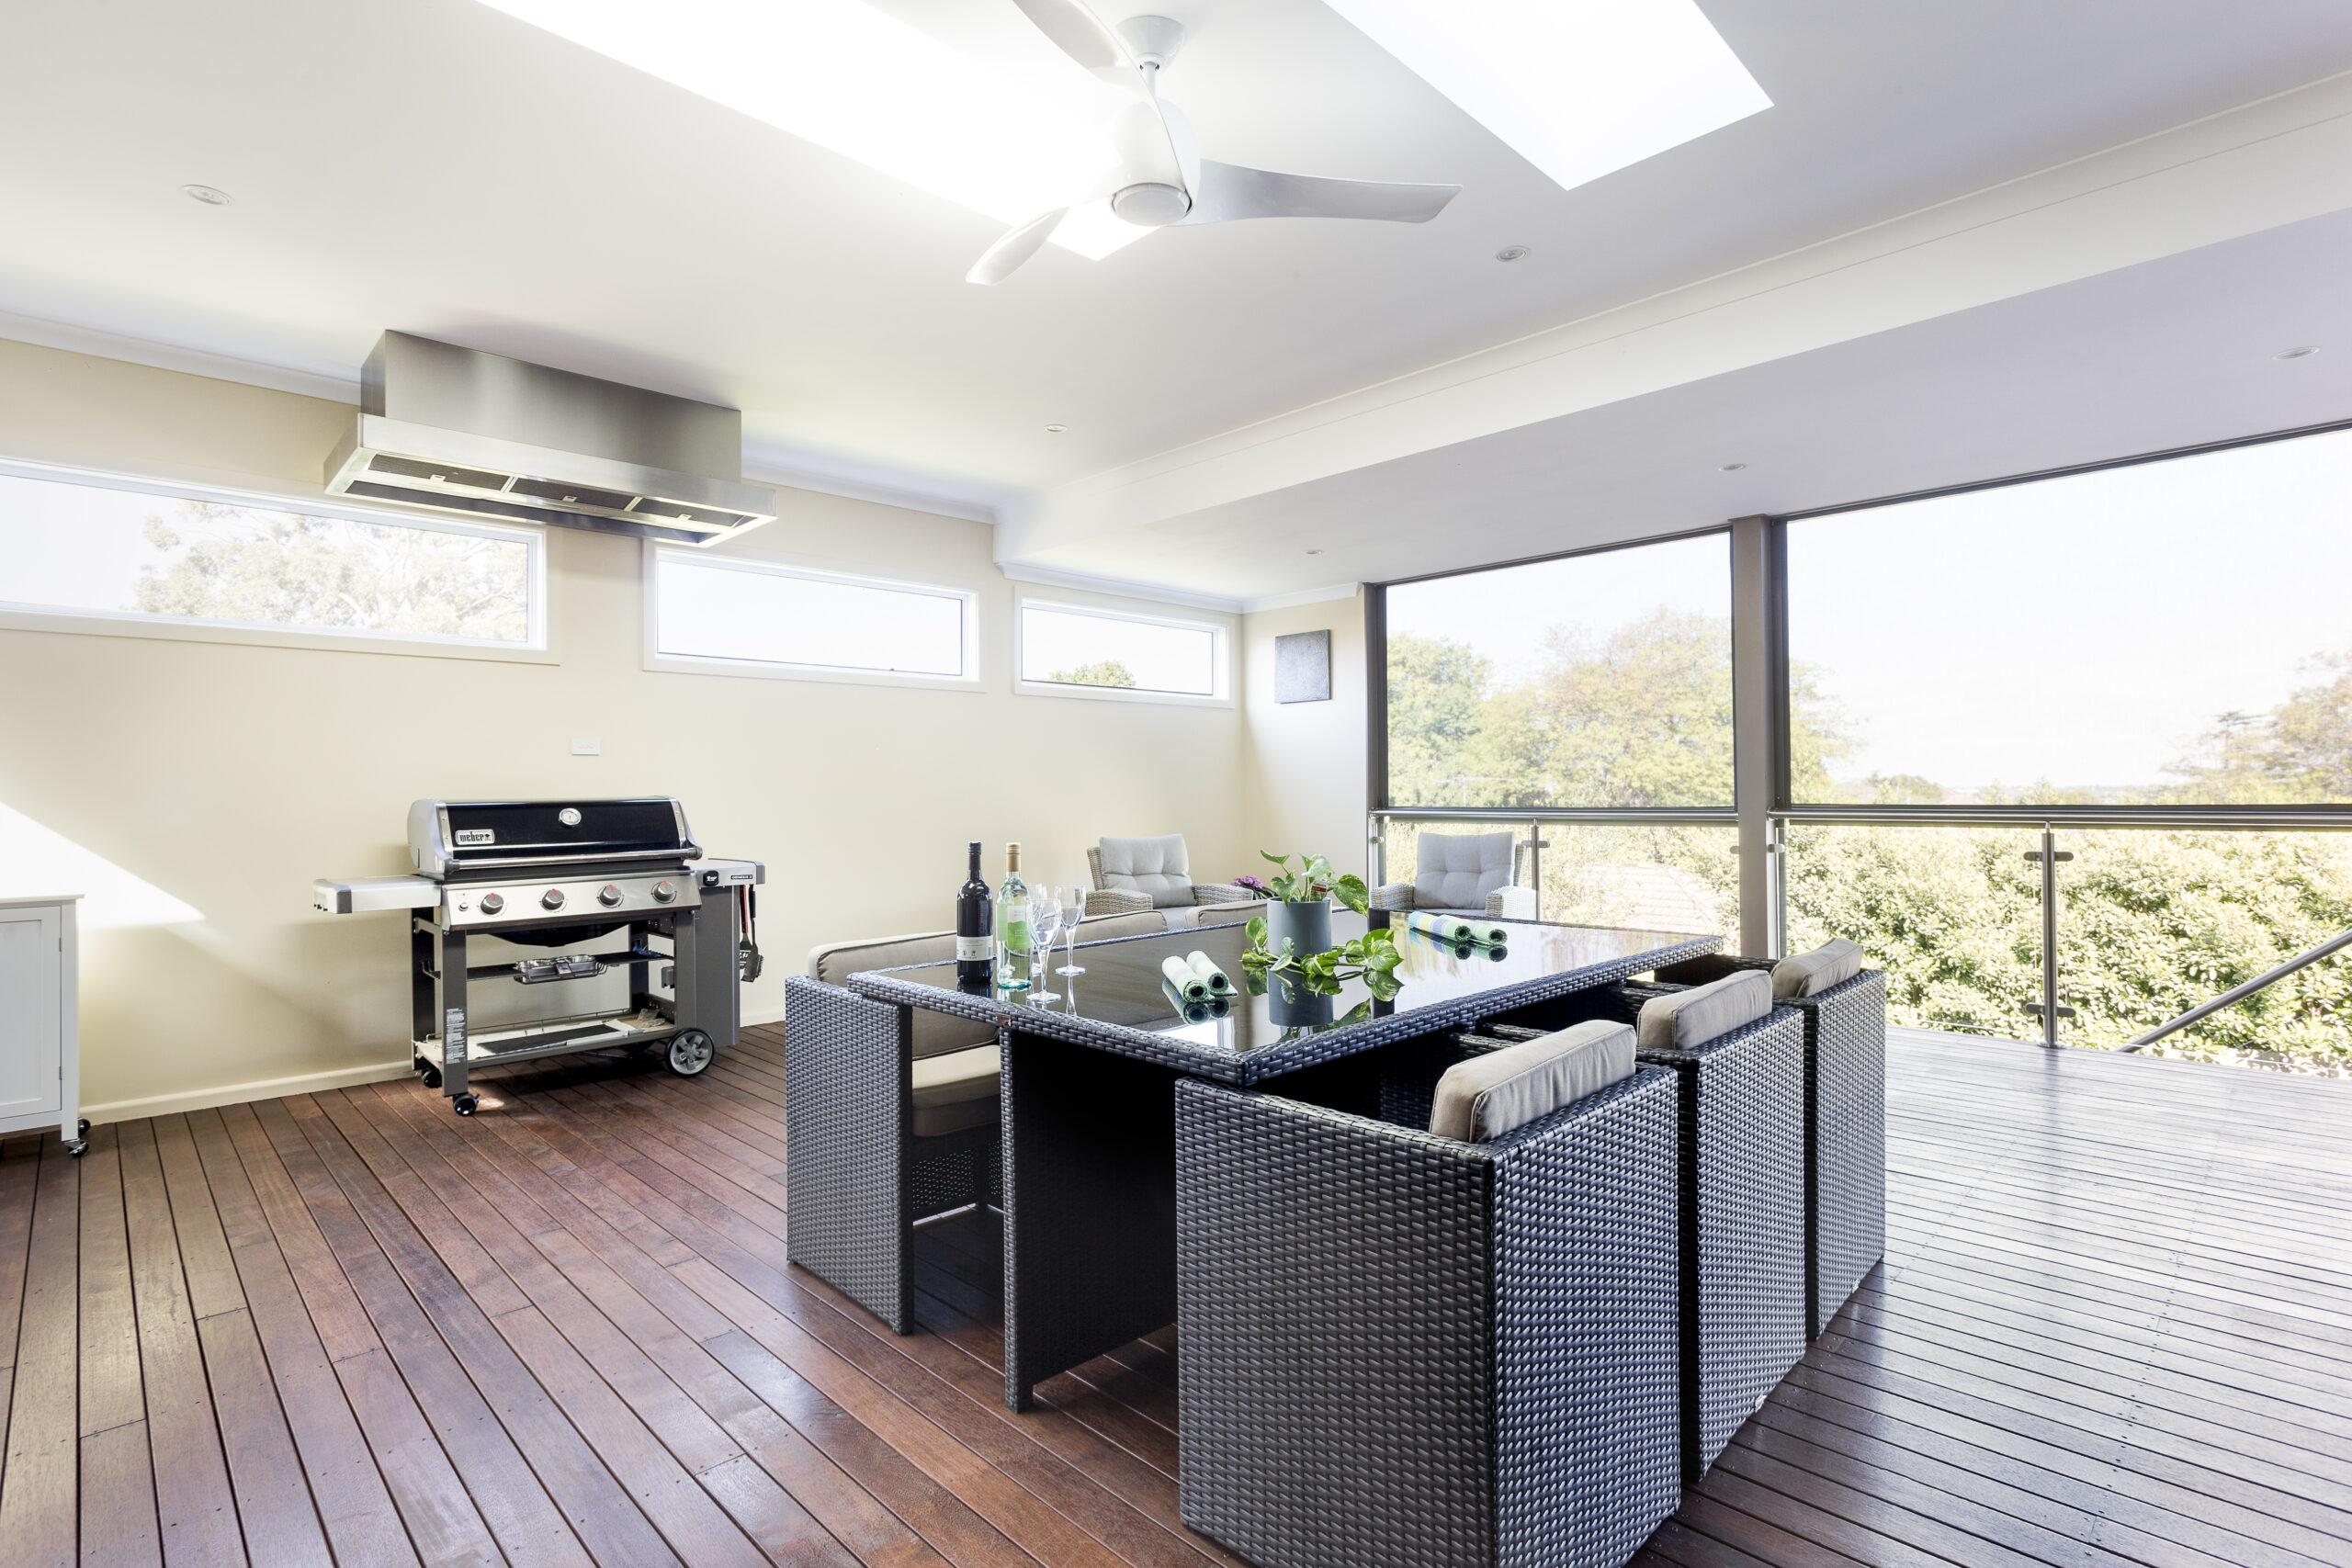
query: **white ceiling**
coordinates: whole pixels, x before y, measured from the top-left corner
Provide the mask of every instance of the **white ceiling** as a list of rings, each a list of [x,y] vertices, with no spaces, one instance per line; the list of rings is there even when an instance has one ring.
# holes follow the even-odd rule
[[[2319,342],[2352,346],[2352,211],[2346,211],[1787,357],[1052,550],[1042,558],[1062,571],[1125,577],[1208,594],[1233,592],[1236,562],[1250,562],[1250,592],[1274,596],[1335,581],[1385,581],[1690,530],[1745,514],[1790,513],[2352,418],[2352,351],[2278,361],[2278,351]]]
[[[467,1],[87,0],[0,10],[11,90],[0,98],[0,311],[348,381],[380,330],[391,326],[741,406],[755,457],[992,503],[1023,498],[2352,68],[2352,8],[2336,0],[2072,0],[1892,6],[1882,0],[1703,0],[1709,15],[1776,103],[1762,114],[1576,191],[1560,192],[1315,0],[1170,0],[1194,34],[1164,86],[1189,112],[1211,157],[1348,176],[1463,182],[1464,196],[1427,227],[1300,221],[1240,224],[1158,234],[1098,264],[1051,250],[996,290],[960,282],[997,224]],[[1086,569],[1133,579],[1180,571],[1246,594],[1291,585],[1238,571],[1233,518],[1211,513],[1089,543]],[[1074,73],[1003,0],[885,0],[890,7],[1046,92],[1071,92]],[[1565,481],[1534,442],[1505,443],[1519,491]],[[1384,485],[1358,486],[1349,516],[1384,525],[1413,515]],[[205,209],[179,194],[191,180],[230,190],[233,207]],[[1369,558],[1325,563],[1325,578],[1379,576]],[[1516,265],[1490,259],[1506,243],[1532,247]]]

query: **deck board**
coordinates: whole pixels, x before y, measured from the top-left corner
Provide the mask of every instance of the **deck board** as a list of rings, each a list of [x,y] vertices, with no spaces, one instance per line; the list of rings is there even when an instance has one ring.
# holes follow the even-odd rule
[[[1046,1382],[1031,1415],[1002,1409],[999,1234],[985,1213],[920,1232],[916,1336],[902,1338],[786,1259],[780,1040],[762,1030],[696,1083],[598,1057],[537,1065],[483,1081],[483,1114],[466,1120],[412,1083],[387,1084],[100,1128],[82,1161],[39,1136],[0,1141],[0,1538],[15,1562],[639,1564],[790,1563],[806,1568],[1248,1568],[1178,1522],[1174,1332],[1166,1329]],[[1890,1256],[1634,1561],[1642,1568],[2337,1568],[2352,1560],[2352,1085],[1897,1031],[1890,1077]]]

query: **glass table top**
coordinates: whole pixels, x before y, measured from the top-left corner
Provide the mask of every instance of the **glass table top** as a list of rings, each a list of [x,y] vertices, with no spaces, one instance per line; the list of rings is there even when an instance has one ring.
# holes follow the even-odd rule
[[[1072,1023],[1092,1022],[1143,1032],[1223,1056],[1243,1055],[1364,1024],[1447,1007],[1485,993],[1599,969],[1638,974],[1651,965],[1624,966],[1627,961],[1656,953],[1661,963],[1716,948],[1720,936],[1518,922],[1487,922],[1505,927],[1510,940],[1504,948],[1451,944],[1399,924],[1395,929],[1401,987],[1392,1002],[1378,1001],[1359,979],[1344,982],[1336,996],[1310,996],[1275,984],[1260,995],[1250,994],[1241,962],[1248,936],[1239,923],[1079,944],[1076,960],[1087,973],[1065,976],[1049,971],[1071,961],[1057,944],[1043,989],[1061,993],[1051,1000],[1029,993],[959,988],[952,962],[872,972],[851,978],[858,990],[968,1016],[1001,1018],[1020,1028],[1024,1015],[1046,1014]],[[1216,1004],[1186,1006],[1164,983],[1162,962],[1202,951],[1230,977],[1237,994]],[[1331,927],[1335,943],[1363,934],[1367,918],[1335,909]]]

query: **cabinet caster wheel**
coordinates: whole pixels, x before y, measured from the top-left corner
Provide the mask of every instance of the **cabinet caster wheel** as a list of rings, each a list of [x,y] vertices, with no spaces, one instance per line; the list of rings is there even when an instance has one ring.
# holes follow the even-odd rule
[[[468,1091],[453,1097],[453,1106],[458,1114],[463,1116],[470,1116],[476,1113],[479,1102],[476,1095]]]
[[[85,1139],[76,1138],[66,1143],[66,1151],[70,1156],[80,1157],[86,1152],[87,1143]]]
[[[422,1068],[422,1085],[430,1090],[440,1088],[443,1080],[441,1071],[436,1067],[428,1065]]]
[[[91,1124],[86,1118],[77,1119],[77,1134],[85,1136],[90,1130]]]
[[[691,1077],[699,1075],[708,1067],[715,1056],[715,1045],[710,1036],[703,1031],[690,1029],[673,1036],[668,1044],[665,1060],[671,1071],[680,1077]]]

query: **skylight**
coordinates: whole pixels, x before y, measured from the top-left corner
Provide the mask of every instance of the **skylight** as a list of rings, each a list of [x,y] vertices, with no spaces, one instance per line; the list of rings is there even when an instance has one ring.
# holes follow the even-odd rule
[[[1115,161],[1105,125],[1091,122],[860,0],[483,0],[493,8],[1011,226],[1067,202],[1071,192],[1091,189]],[[1071,213],[1053,243],[1096,259],[1150,231],[1118,220],[1101,204]]]
[[[1692,0],[1328,0],[1332,8],[1566,190],[1598,178],[1771,107],[1770,99]]]

